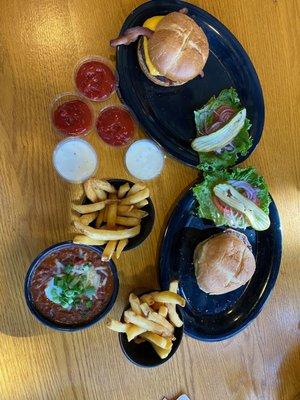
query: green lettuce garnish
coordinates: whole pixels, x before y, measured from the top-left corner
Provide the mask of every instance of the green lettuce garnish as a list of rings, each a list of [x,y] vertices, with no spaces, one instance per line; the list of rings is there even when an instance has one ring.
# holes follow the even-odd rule
[[[248,182],[253,188],[257,189],[257,196],[260,201],[259,207],[267,214],[269,214],[269,205],[271,201],[269,194],[267,185],[263,177],[258,174],[255,168],[251,167],[247,168],[236,168],[231,171],[217,171],[213,174],[205,173],[204,177],[204,181],[196,185],[193,189],[193,193],[198,202],[198,209],[197,209],[199,217],[214,221],[216,226],[226,225],[231,227],[244,229],[250,225],[248,221],[243,216],[238,213],[234,212],[226,214],[222,213],[215,205],[213,201],[213,189],[215,185],[233,180]]]
[[[225,150],[220,154],[216,154],[215,152],[203,153],[199,153],[199,162],[198,169],[205,171],[214,171],[222,169],[235,164],[239,155],[245,156],[252,145],[252,139],[249,135],[249,130],[251,126],[249,119],[246,118],[244,126],[234,140],[233,139],[234,150],[230,151]],[[206,126],[212,125],[213,117],[213,112],[222,105],[227,105],[233,108],[237,112],[243,108],[235,88],[223,89],[217,97],[213,96],[204,107],[194,112],[195,122],[198,133],[202,132]]]

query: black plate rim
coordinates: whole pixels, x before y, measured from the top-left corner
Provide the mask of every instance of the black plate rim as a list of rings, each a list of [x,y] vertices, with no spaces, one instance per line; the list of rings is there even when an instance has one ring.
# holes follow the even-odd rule
[[[273,263],[272,268],[272,275],[268,280],[266,286],[262,295],[249,314],[246,320],[237,327],[224,334],[212,335],[198,334],[196,335],[189,331],[185,322],[185,311],[183,308],[182,312],[184,324],[184,333],[196,340],[200,340],[206,342],[213,342],[222,341],[230,338],[242,331],[258,316],[269,299],[278,277],[281,262],[282,252],[282,230],[278,210],[272,197],[270,194],[271,200],[271,204],[274,208],[274,215],[272,223],[276,226],[276,238],[277,242],[276,251],[276,262]],[[184,191],[174,208],[169,218],[162,240],[159,253],[159,282],[162,290],[168,289],[168,284],[164,276],[165,272],[165,268],[163,266],[166,262],[163,260],[166,258],[165,243],[168,238],[171,227],[176,216],[181,208],[182,204],[191,194],[191,190],[195,184],[199,183],[199,180],[196,180]]]
[[[225,32],[236,52],[243,57],[247,64],[248,73],[251,77],[252,85],[255,89],[259,101],[256,100],[259,117],[257,120],[257,129],[253,138],[253,144],[245,156],[239,155],[238,159],[233,166],[237,165],[246,160],[255,150],[260,141],[263,131],[265,119],[265,108],[263,92],[258,75],[250,58],[243,46],[230,30],[224,24],[211,14],[197,6],[183,1],[173,0],[163,0],[158,2],[165,5],[173,10],[174,6],[179,8],[186,7],[192,12],[200,14],[206,18],[212,25],[217,26],[218,30]],[[134,99],[130,94],[130,82],[121,78],[127,70],[122,60],[125,56],[126,49],[123,48],[126,46],[118,46],[116,52],[116,68],[120,78],[117,93],[121,101],[128,105],[132,109],[133,113],[147,135],[159,145],[168,155],[189,166],[195,168],[199,163],[197,154],[187,154],[181,147],[177,147],[165,141],[164,136],[159,133],[158,127],[141,113],[138,101],[133,104]],[[124,32],[131,24],[131,20],[136,13],[155,6],[157,1],[153,0],[142,4],[133,10],[126,19],[119,33]]]

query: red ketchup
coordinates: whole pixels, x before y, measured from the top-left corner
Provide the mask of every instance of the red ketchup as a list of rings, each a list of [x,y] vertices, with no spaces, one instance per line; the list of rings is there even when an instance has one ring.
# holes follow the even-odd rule
[[[133,119],[128,111],[120,107],[115,106],[111,106],[103,110],[100,114],[97,120],[96,125],[97,130],[100,137],[107,143],[113,146],[120,146],[128,144],[131,142],[134,136],[135,124]]]
[[[58,106],[53,112],[53,123],[57,130],[67,135],[72,136],[82,135],[91,129],[93,121],[93,117],[92,112],[88,105],[84,102],[80,100],[70,100]]]
[[[81,94],[90,99],[94,101],[103,101],[107,99],[112,94],[115,89],[116,85],[116,78],[112,70],[104,63],[100,61],[96,60],[90,60],[92,61],[87,61],[82,64],[77,71],[75,78],[77,88]]]

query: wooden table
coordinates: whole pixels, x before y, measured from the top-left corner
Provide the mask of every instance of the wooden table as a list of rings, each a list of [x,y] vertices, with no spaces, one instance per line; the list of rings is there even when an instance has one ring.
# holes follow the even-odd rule
[[[255,400],[295,400],[300,398],[299,321],[300,284],[298,219],[299,213],[299,146],[299,93],[299,3],[295,0],[204,0],[195,2],[222,21],[239,39],[253,60],[263,87],[266,105],[266,120],[264,134],[257,150],[245,164],[256,166],[266,178],[280,211],[284,238],[284,251],[280,274],[274,292],[260,315],[245,331],[225,342],[207,344],[185,337],[175,357],[161,368],[150,370],[139,369],[127,362],[120,349],[117,336],[100,323],[88,330],[73,334],[64,334],[44,328],[29,314],[23,298],[24,277],[31,260],[43,249],[53,243],[72,238],[69,209],[70,201],[80,194],[80,188],[63,182],[57,177],[52,167],[51,157],[53,149],[59,139],[51,130],[48,118],[49,105],[56,94],[73,89],[72,75],[74,66],[81,57],[91,54],[114,55],[107,42],[117,34],[126,16],[142,2],[137,0],[18,0],[2,2],[0,18],[0,80],[1,188],[0,349],[0,399],[5,400],[65,400],[69,399],[144,400],[160,400],[165,394],[169,399],[182,392],[188,393],[193,400]],[[149,184],[157,213],[154,229],[149,239],[140,247],[125,254],[118,263],[121,286],[119,295],[111,316],[118,318],[130,291],[137,287],[157,285],[158,248],[173,204],[182,192],[197,176],[196,172],[168,157],[163,176]],[[124,151],[107,148],[93,133],[88,139],[96,148],[100,157],[99,177],[129,177],[123,166]],[[119,103],[115,95],[109,103]]]

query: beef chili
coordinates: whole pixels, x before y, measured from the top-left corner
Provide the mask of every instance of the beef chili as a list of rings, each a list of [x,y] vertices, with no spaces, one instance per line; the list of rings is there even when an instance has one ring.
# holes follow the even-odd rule
[[[56,323],[63,325],[77,325],[87,323],[96,317],[105,307],[108,303],[112,295],[114,287],[114,281],[112,272],[108,263],[103,263],[99,254],[95,251],[86,247],[78,245],[74,245],[54,251],[45,257],[35,269],[30,282],[30,291],[33,302],[38,312],[48,319]]]

